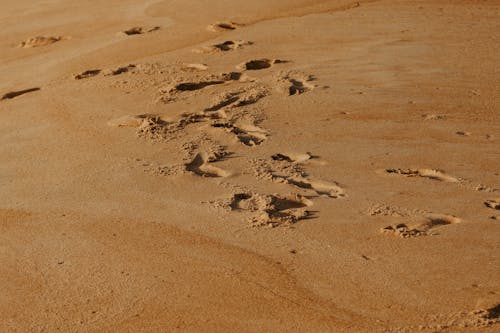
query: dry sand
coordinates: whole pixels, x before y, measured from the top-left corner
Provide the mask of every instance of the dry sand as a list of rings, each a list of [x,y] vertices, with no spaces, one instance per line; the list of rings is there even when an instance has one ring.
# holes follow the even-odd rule
[[[3,0],[0,17],[0,332],[500,332],[500,1],[438,1],[260,0],[197,0],[143,1]]]

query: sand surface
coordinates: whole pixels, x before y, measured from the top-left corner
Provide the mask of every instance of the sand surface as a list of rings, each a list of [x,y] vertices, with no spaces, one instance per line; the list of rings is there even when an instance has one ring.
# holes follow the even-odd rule
[[[107,0],[2,0],[0,15],[0,332],[500,332],[500,1],[473,1],[227,0]]]

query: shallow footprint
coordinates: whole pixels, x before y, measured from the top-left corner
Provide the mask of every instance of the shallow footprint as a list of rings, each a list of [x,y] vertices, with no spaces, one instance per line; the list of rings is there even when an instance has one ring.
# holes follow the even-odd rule
[[[381,232],[387,234],[392,234],[404,238],[411,238],[421,236],[429,235],[431,231],[436,228],[452,224],[461,223],[462,221],[461,219],[452,215],[438,214],[427,214],[424,221],[414,224],[408,225],[403,223],[394,225],[390,225],[385,227],[381,229]]]
[[[257,103],[258,102],[265,97],[269,96],[269,92],[265,89],[261,87],[254,86],[247,87],[233,91],[217,95],[215,102],[209,107],[204,110],[210,112],[211,112],[220,110],[224,108],[234,108],[241,107]],[[247,76],[243,74],[239,79],[240,83],[249,80]]]
[[[50,45],[59,41],[63,38],[59,36],[37,36],[35,37],[31,37],[23,41],[19,44],[19,47],[26,48],[32,48],[45,46]]]
[[[322,196],[327,196],[331,198],[342,198],[346,196],[344,189],[338,185],[334,183],[322,181],[312,181],[305,178],[300,178],[290,177],[286,178],[286,182],[290,184],[298,187],[304,189],[310,189],[314,191],[317,195]]]
[[[249,45],[253,45],[253,42],[241,40],[229,40],[227,41],[209,46],[201,47],[203,48],[192,50],[195,52],[200,53],[223,52],[233,51],[239,49],[243,48],[245,46]]]
[[[385,171],[388,173],[401,175],[409,177],[420,177],[447,182],[452,182],[456,183],[461,181],[459,179],[453,176],[449,175],[444,172],[440,170],[434,169],[386,169]]]
[[[307,152],[305,153],[278,153],[272,156],[272,159],[278,161],[285,161],[293,163],[302,163],[316,157]]]

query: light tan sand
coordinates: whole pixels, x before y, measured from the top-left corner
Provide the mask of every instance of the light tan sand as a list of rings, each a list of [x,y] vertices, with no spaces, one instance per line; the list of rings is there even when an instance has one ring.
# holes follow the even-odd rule
[[[0,332],[500,332],[500,3],[496,1],[351,1],[345,0],[209,1],[189,0],[135,1],[5,0],[0,15]]]

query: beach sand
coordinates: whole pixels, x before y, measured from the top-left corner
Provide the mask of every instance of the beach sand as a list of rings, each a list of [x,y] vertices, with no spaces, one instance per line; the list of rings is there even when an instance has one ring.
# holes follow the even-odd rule
[[[418,1],[282,0],[142,1],[4,0],[0,18],[0,332],[500,332],[500,3],[496,1]]]

